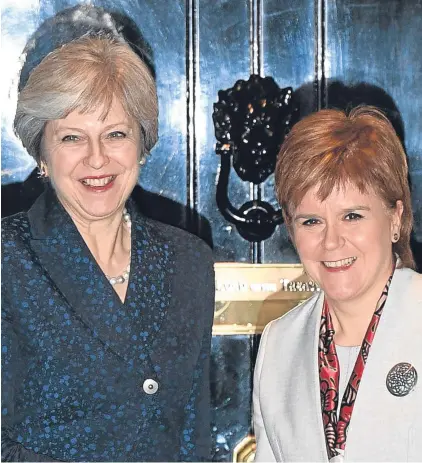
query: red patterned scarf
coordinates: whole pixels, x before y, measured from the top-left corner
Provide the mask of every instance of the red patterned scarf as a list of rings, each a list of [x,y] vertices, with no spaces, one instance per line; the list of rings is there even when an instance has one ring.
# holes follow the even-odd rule
[[[347,432],[362,375],[375,334],[387,297],[392,275],[391,275],[376,306],[375,312],[369,325],[352,373],[342,399],[339,417],[337,419],[339,381],[340,371],[334,340],[334,330],[330,313],[325,300],[321,320],[318,354],[322,415],[327,447],[328,456],[330,460],[338,455],[343,455],[347,437]]]

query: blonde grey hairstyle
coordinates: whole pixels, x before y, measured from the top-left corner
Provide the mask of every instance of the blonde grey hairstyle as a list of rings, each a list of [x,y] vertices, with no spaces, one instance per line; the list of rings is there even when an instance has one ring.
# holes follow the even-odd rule
[[[112,104],[113,98],[117,98],[129,116],[139,123],[141,138],[141,161],[157,142],[158,120],[158,105],[155,81],[148,67],[131,48],[127,43],[118,38],[105,35],[91,36],[86,35],[64,45],[48,54],[31,73],[25,86],[19,94],[14,122],[14,130],[28,152],[39,165],[42,158],[42,138],[45,125],[47,121],[63,118],[75,110],[85,113],[104,107],[102,117],[106,118]]]

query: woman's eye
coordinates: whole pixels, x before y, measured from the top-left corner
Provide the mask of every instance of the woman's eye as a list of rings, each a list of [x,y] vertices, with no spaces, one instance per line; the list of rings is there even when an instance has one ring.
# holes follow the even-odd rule
[[[75,135],[67,135],[62,138],[62,142],[71,142],[78,141],[79,139],[79,137]]]
[[[111,132],[108,136],[108,138],[125,138],[126,136],[126,134],[124,132],[120,131],[114,131],[116,132]]]
[[[352,213],[348,213],[345,217],[346,220],[351,221],[358,220],[362,218],[363,216],[357,213],[356,213],[350,212]]]
[[[308,219],[303,222],[302,225],[307,226],[312,226],[317,224],[320,222],[317,219],[313,218],[309,219]]]

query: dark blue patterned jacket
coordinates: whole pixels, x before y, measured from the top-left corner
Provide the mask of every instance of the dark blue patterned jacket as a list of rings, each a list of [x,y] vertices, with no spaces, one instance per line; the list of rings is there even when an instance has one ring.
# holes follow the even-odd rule
[[[191,461],[210,460],[209,389],[209,361],[214,299],[214,280],[211,249],[196,237],[178,229],[144,218],[129,204],[132,220],[132,242],[131,273],[125,304],[121,302],[97,264],[73,223],[52,191],[48,190],[36,202],[28,213],[20,213],[2,221],[2,461]]]

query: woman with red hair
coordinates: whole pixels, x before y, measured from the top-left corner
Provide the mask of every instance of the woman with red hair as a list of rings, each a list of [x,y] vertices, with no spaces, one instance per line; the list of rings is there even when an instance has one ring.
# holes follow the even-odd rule
[[[415,265],[409,243],[412,226],[412,213],[406,157],[402,145],[388,119],[377,108],[360,106],[347,114],[338,110],[323,110],[307,117],[295,125],[281,148],[276,169],[276,190],[288,230],[307,274],[322,290],[299,306],[267,326],[262,336],[254,378],[254,421],[257,440],[256,461],[420,461],[422,453],[422,385],[418,376],[422,371],[422,276],[414,271]]]

